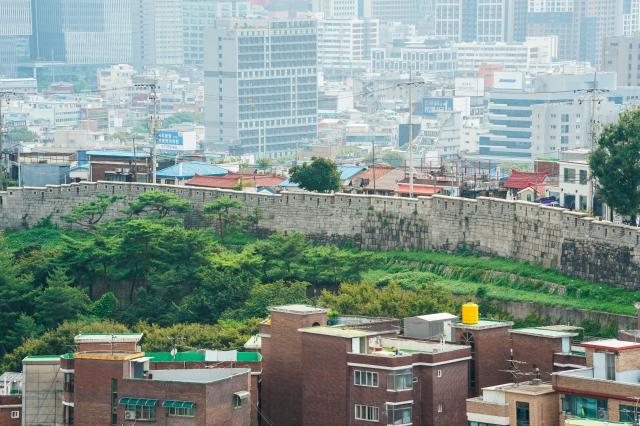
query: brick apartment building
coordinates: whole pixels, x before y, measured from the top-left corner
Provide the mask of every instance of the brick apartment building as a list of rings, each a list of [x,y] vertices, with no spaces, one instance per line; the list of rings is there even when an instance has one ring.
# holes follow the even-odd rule
[[[538,426],[558,426],[558,396],[550,383],[544,383],[538,379],[521,383],[513,383],[483,388],[481,396],[467,400],[467,415],[469,426],[491,425]]]
[[[337,320],[340,325],[328,326],[328,310],[304,305],[289,305],[270,308],[271,318],[260,325],[263,362],[263,413],[272,423],[280,426],[291,425],[365,425],[372,424],[395,425],[436,425],[449,426],[466,425],[465,406],[470,355],[469,347],[446,343],[399,337],[399,324],[398,320],[349,317]]]
[[[25,389],[37,388],[38,392],[31,392],[28,399],[31,414],[50,406],[47,424],[41,416],[24,424],[28,425],[49,424],[76,425],[132,425],[141,423],[163,425],[216,425],[245,426],[257,424],[255,408],[259,402],[257,395],[261,355],[254,353],[240,355],[236,352],[207,351],[186,353],[145,353],[140,351],[141,334],[87,334],[76,336],[77,352],[57,357],[47,357],[49,380],[33,374],[25,379]],[[62,385],[49,393],[51,380]],[[53,361],[57,358],[57,367]]]
[[[592,341],[580,344],[586,351],[586,368],[554,373],[552,381],[554,390],[560,394],[560,411],[559,422],[560,426],[579,424],[589,421],[593,424],[612,422],[625,422],[629,425],[637,424],[640,417],[640,343],[611,339]]]
[[[105,181],[132,182],[148,182],[151,169],[151,159],[149,153],[139,152],[133,153],[133,151],[115,150],[106,150],[102,151],[87,151],[86,155],[89,161],[90,170],[89,177],[90,182]]]
[[[7,372],[0,375],[0,426],[20,426],[22,420],[21,416],[22,408],[22,383],[23,377],[22,373]]]

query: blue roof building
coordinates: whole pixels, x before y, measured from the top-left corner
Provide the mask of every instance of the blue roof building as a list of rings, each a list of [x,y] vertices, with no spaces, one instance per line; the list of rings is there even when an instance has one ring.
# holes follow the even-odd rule
[[[204,176],[224,176],[228,174],[228,170],[213,164],[205,162],[182,162],[158,171],[157,174],[157,178],[161,180],[161,183],[173,184],[190,179],[197,175]]]
[[[355,176],[367,170],[366,167],[358,166],[344,165],[346,166],[338,166],[338,170],[340,174],[340,179],[344,184],[348,184]]]

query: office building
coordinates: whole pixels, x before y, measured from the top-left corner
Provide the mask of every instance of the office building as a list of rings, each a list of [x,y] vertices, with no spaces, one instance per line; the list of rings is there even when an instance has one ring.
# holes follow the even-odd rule
[[[321,14],[324,19],[343,19],[366,18],[371,17],[370,0],[313,0],[312,5],[312,12]]]
[[[505,43],[501,42],[495,43],[458,43],[454,45],[456,53],[457,63],[456,71],[460,75],[475,77],[482,66],[493,65],[499,65],[501,71],[529,71],[539,66],[552,63],[555,52],[554,37],[529,39],[523,43]]]
[[[464,397],[466,389],[469,355],[469,347],[435,341],[424,341],[398,336],[398,320],[352,317],[338,318],[336,326],[327,326],[328,310],[304,305],[289,305],[270,308],[271,319],[259,325],[262,338],[263,370],[263,413],[276,425],[357,425],[366,422],[394,425],[414,424],[451,426],[466,425]]]
[[[371,51],[378,46],[378,21],[373,19],[322,19],[318,21],[318,68],[323,74],[325,79],[341,80],[345,78],[353,78],[368,71],[371,61]]]
[[[215,19],[220,18],[245,17],[250,14],[250,2],[246,0],[229,0],[225,1],[197,0],[182,0],[182,20],[183,36],[184,64],[202,66],[204,63],[204,34],[207,27],[213,25]]]
[[[527,14],[527,35],[536,37],[539,36],[558,36],[558,59],[563,60],[577,60],[580,56],[580,42],[581,26],[587,25],[589,22],[583,23],[582,0],[534,0],[529,2]]]
[[[426,74],[435,76],[452,77],[456,70],[456,51],[454,47],[447,43],[419,39],[398,42],[392,47],[372,49],[371,69],[375,72],[383,73],[386,72],[407,74],[410,72],[416,75]]]
[[[616,72],[617,76],[617,81],[619,86],[640,86],[640,33],[632,36],[623,36],[608,38],[605,42],[601,64],[602,71]]]
[[[206,37],[209,42],[205,44],[205,119],[207,144],[215,149],[240,154],[252,153],[264,157],[274,157],[294,152],[298,143],[314,141],[317,135],[317,28],[315,20],[303,18],[299,19],[266,19],[220,20],[207,33]]]
[[[28,62],[30,58],[30,50],[29,43],[32,32],[31,13],[31,5],[30,0],[7,0],[0,3],[0,73],[9,76],[15,76],[17,73],[17,65]]]
[[[585,368],[553,374],[553,388],[560,395],[561,407],[559,422],[566,425],[581,424],[574,419],[583,419],[584,424],[589,421],[614,422],[626,422],[630,425],[638,422],[637,396],[640,392],[640,385],[638,381],[640,370],[638,363],[640,356],[640,344],[616,339],[606,339],[587,342],[580,344],[586,351],[587,364]]]
[[[137,67],[150,66],[163,66],[182,65],[184,61],[183,1],[184,0],[131,0],[134,2],[133,9],[133,55],[134,63]]]

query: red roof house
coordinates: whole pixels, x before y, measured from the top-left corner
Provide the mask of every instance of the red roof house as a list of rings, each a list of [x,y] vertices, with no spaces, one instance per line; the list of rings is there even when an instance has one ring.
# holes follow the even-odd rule
[[[197,175],[185,182],[185,186],[190,186],[225,189],[234,189],[239,187],[248,188],[276,187],[286,180],[284,177],[274,175],[256,174],[251,175],[247,174],[233,173],[231,172],[224,176],[203,176]]]

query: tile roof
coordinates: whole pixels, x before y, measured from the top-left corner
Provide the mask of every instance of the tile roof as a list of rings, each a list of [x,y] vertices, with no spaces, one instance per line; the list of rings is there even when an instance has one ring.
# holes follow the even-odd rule
[[[225,176],[228,172],[226,169],[210,163],[204,162],[182,162],[158,171],[157,176],[161,178],[173,178],[186,179],[194,177],[197,174],[201,176]]]
[[[432,185],[422,185],[414,183],[413,192],[416,195],[433,195],[441,192],[443,188],[435,187]],[[394,192],[400,194],[410,194],[410,185],[407,183],[399,183],[396,188]]]
[[[544,182],[548,172],[541,172],[537,173],[533,172],[524,172],[514,169],[504,185],[505,188],[510,189],[514,189],[521,190],[530,187],[536,188],[541,186]]]
[[[227,189],[232,189],[238,186],[241,182],[241,176],[242,178],[242,185],[245,187],[267,187],[280,185],[286,179],[280,176],[270,175],[262,175],[258,174],[249,176],[236,173],[229,173],[224,176],[201,176],[197,174],[192,178],[185,182],[186,186],[192,186]]]

